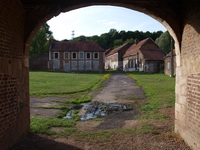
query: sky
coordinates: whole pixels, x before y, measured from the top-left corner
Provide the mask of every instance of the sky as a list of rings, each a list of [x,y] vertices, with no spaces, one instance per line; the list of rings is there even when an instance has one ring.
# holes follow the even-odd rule
[[[145,32],[147,31],[152,32],[161,31],[165,32],[166,28],[160,23],[154,19],[149,16],[139,12],[129,9],[123,7],[109,6],[88,6],[90,7],[85,7],[62,13],[58,16],[53,18],[46,23],[50,26],[50,29],[53,33],[54,38],[57,40],[69,39],[68,40],[72,39],[72,31],[74,31],[74,37],[77,37],[82,35],[87,36],[92,36],[97,35],[99,36],[104,33],[108,33],[111,29],[115,29],[119,32],[123,30],[128,31],[136,31],[136,30]]]

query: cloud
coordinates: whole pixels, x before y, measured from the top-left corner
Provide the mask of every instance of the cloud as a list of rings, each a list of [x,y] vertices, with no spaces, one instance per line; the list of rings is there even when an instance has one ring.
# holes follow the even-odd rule
[[[115,21],[109,21],[111,22],[107,22],[106,25],[113,25],[118,23]]]
[[[119,22],[115,21],[112,21],[106,20],[98,20],[97,23],[100,23],[102,25],[109,25],[107,26],[115,25]]]
[[[107,20],[97,20],[98,23],[102,23],[107,22]]]

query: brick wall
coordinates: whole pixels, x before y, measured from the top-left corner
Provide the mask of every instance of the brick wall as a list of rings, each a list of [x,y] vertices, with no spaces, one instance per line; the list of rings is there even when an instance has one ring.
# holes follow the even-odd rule
[[[28,66],[28,58],[25,54],[24,47],[24,10],[23,6],[19,0],[12,1],[10,0],[1,0],[0,3],[0,113],[0,149],[5,150],[12,146],[15,143],[29,132],[29,119],[30,115],[28,106],[29,106],[29,88],[28,81],[29,83]]]
[[[200,149],[200,134],[197,133],[200,129],[198,115],[196,114],[200,113],[199,106],[195,104],[200,97],[197,97],[199,93],[194,91],[198,90],[199,87],[196,87],[196,85],[200,80],[199,76],[200,68],[200,40],[200,22],[199,17],[200,11],[199,9],[200,1],[187,1],[185,0],[183,4],[183,10],[185,11],[183,14],[183,30],[181,46],[181,62],[180,66],[177,66],[176,71],[176,93],[175,116],[175,131],[180,134],[183,138],[193,149],[198,150]]]
[[[41,55],[37,55],[36,57],[30,59],[29,62],[29,69],[32,70],[48,70],[48,66],[49,54],[39,54]]]
[[[187,121],[186,119],[187,124],[187,128],[189,129],[193,136],[199,137],[197,136],[200,135],[200,102],[200,73],[198,74],[192,74],[189,76],[188,76],[187,99]]]
[[[0,109],[1,113],[0,118],[0,146],[1,150],[6,150],[21,138],[25,136],[29,131],[30,120],[29,119],[30,115],[28,105],[29,107],[29,90],[28,53],[29,49],[28,42],[25,46],[25,41],[31,33],[34,34],[32,27],[41,22],[42,14],[44,15],[43,19],[46,18],[44,13],[41,11],[52,10],[53,15],[49,15],[49,17],[58,14],[60,10],[44,9],[41,7],[40,15],[36,15],[32,20],[33,14],[29,13],[25,14],[23,5],[22,5],[20,0],[0,0],[0,76],[1,86],[0,84],[1,100]],[[178,39],[182,39],[181,43],[176,43],[176,45],[181,45],[181,56],[176,56],[181,57],[176,70],[176,97],[175,120],[175,129],[193,149],[200,149],[200,135],[196,133],[200,131],[198,114],[199,112],[198,98],[193,98],[197,96],[193,91],[196,85],[194,84],[199,82],[200,62],[200,49],[199,51],[200,43],[200,11],[199,9],[200,1],[196,0],[183,0],[181,5],[183,8],[179,11],[183,11],[179,16],[182,20],[178,18],[176,22],[174,22],[176,15],[169,15],[164,13],[164,17],[162,18],[163,24],[169,23],[170,29],[172,34],[177,34]],[[25,16],[31,19],[25,22]],[[28,23],[28,21],[33,21],[33,25]],[[191,120],[195,124],[193,125],[189,124]],[[24,24],[28,26],[24,29]],[[180,33],[182,33],[182,37],[179,37]],[[55,8],[59,9],[57,4]],[[172,31],[173,29],[177,29],[177,31]],[[23,38],[25,34],[27,38]],[[162,16],[162,13],[157,17]],[[23,33],[26,29],[26,34]],[[193,112],[195,115],[191,116]],[[171,19],[171,22],[167,22]],[[173,12],[168,13],[173,14]],[[154,13],[155,17],[156,13]]]

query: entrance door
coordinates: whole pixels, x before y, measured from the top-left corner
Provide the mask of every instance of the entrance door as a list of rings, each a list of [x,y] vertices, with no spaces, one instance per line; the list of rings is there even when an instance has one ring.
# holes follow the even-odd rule
[[[91,70],[91,61],[86,61],[86,70]]]
[[[60,68],[60,61],[58,60],[54,60],[53,63],[53,69],[55,70],[59,70]]]
[[[64,65],[64,71],[68,72],[69,70],[70,72],[70,63],[69,62],[65,62]]]
[[[94,61],[94,70],[99,70],[99,61]]]
[[[79,61],[79,70],[84,70],[84,61]]]
[[[72,70],[77,70],[77,61],[72,61]]]

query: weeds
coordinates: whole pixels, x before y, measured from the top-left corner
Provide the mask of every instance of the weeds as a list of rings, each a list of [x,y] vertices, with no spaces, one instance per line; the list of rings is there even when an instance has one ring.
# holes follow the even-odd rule
[[[152,129],[151,125],[147,122],[143,122],[139,128],[129,129],[127,129],[120,131],[124,134],[146,134],[150,133],[154,134],[158,134],[160,133],[156,130]]]
[[[166,139],[171,139],[171,138],[175,141],[179,142],[183,141],[183,140],[179,134],[172,132],[167,132],[163,134]]]
[[[130,97],[126,97],[126,100],[138,100],[143,98],[132,96]]]
[[[78,98],[64,101],[64,103],[73,104],[78,104],[90,102],[92,99],[91,97],[84,97],[82,98]]]
[[[31,120],[30,127],[32,132],[38,134],[44,134],[51,135],[56,134],[56,132],[50,129],[53,127],[62,127],[71,128],[75,126],[75,121],[68,120],[64,119],[60,120],[62,119],[52,118],[33,118],[35,117],[31,118]]]
[[[113,136],[114,132],[113,130],[107,130],[105,131],[89,132],[85,132],[83,131],[74,133],[76,134],[74,135],[78,138],[81,138],[86,140],[92,143],[101,143],[106,141],[110,141],[109,140],[112,134]]]
[[[127,73],[127,75],[135,79],[137,84],[137,85],[141,86],[144,91],[146,96],[148,100],[148,102],[142,105],[141,108],[143,114],[142,118],[151,119],[164,119],[168,118],[166,116],[161,114],[157,114],[158,110],[162,108],[170,108],[174,106],[175,102],[175,78],[171,78],[163,74],[154,74],[134,73]]]

